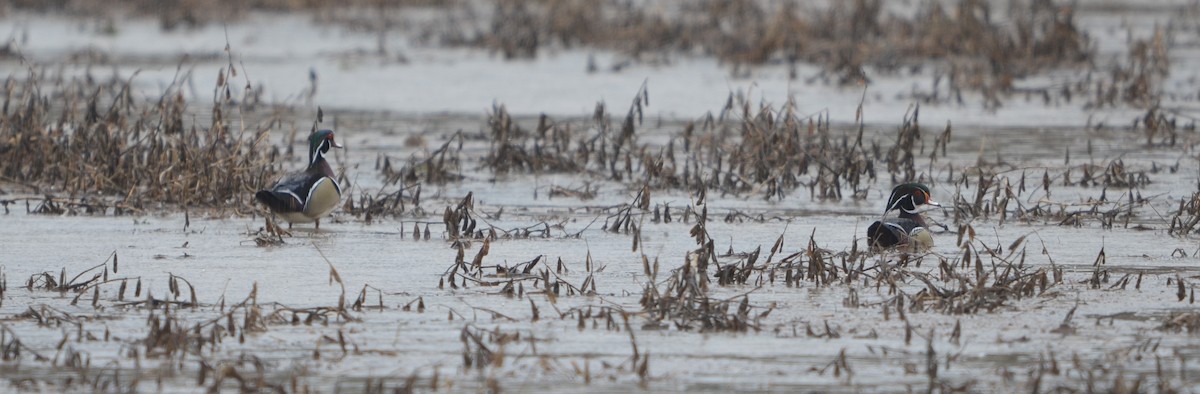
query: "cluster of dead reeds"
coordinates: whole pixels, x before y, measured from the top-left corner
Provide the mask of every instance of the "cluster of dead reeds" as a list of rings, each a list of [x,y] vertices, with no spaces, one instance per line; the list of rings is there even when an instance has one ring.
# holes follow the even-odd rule
[[[129,15],[156,18],[163,30],[192,29],[215,23],[241,20],[254,11],[277,12],[311,12],[323,19],[341,21],[349,23],[352,17],[375,14],[382,10],[410,7],[437,7],[455,3],[435,0],[390,0],[386,1],[370,0],[305,0],[301,1],[279,0],[240,1],[234,0],[193,0],[164,3],[152,0],[120,0],[109,2],[69,1],[7,0],[2,3],[6,9],[37,12],[56,12],[71,15],[107,19],[106,32],[116,32],[121,28],[111,20]]]
[[[1156,106],[1162,91],[1161,83],[1170,70],[1168,50],[1175,27],[1157,27],[1151,36],[1130,40],[1125,58],[1110,64],[1096,64],[1094,44],[1077,23],[1073,5],[1048,1],[1011,1],[1002,6],[979,0],[929,1],[918,4],[913,12],[904,15],[886,11],[882,0],[834,2],[822,9],[797,1],[767,3],[724,0],[663,6],[638,3],[598,3],[581,0],[564,0],[536,3],[499,0],[489,3],[465,3],[446,17],[458,23],[434,24],[424,36],[441,38],[440,43],[488,48],[510,58],[533,57],[546,48],[586,47],[617,51],[636,61],[667,62],[676,54],[712,56],[730,65],[737,76],[749,66],[768,64],[788,64],[794,79],[798,62],[822,65],[824,72],[811,78],[846,85],[869,80],[864,71],[891,75],[932,67],[933,90],[914,97],[922,101],[963,103],[963,90],[981,93],[985,107],[996,108],[1012,94],[1041,95],[1047,104],[1069,102],[1080,96],[1088,109],[1126,104],[1147,108]],[[1046,87],[1016,86],[1019,80],[1043,71],[1070,68],[1086,70],[1083,77]],[[475,30],[462,31],[462,21],[471,21],[479,15],[490,15],[490,20],[474,22]]]
[[[1156,107],[1164,89],[1161,85],[1170,70],[1168,50],[1180,22],[1157,28],[1149,37],[1130,39],[1125,57],[1104,65],[1097,63],[1095,45],[1077,23],[1074,4],[1042,0],[1024,1],[1016,0],[1000,5],[980,0],[924,1],[908,13],[889,12],[880,0],[833,2],[823,8],[798,1],[771,2],[717,1],[663,5],[644,3],[598,3],[582,0],[531,2],[497,0],[489,2],[461,3],[444,7],[444,23],[430,23],[420,36],[443,45],[459,45],[486,48],[509,58],[531,58],[548,49],[584,47],[615,51],[637,62],[669,62],[677,55],[710,55],[731,66],[734,75],[745,74],[751,65],[786,64],[795,79],[797,63],[821,64],[823,72],[808,79],[847,85],[869,80],[866,72],[881,74],[917,73],[931,68],[933,90],[914,93],[914,100],[964,104],[963,91],[980,92],[985,107],[997,108],[1009,97],[1023,94],[1027,100],[1040,96],[1048,105],[1081,100],[1088,109],[1130,104],[1140,108]],[[1018,86],[1020,79],[1055,68],[1081,70],[1080,77],[1046,86]],[[626,66],[628,60],[611,65],[614,71]],[[591,63],[588,71],[597,71],[601,66]]]
[[[1066,226],[1080,227],[1090,220],[1100,223],[1102,228],[1110,229],[1117,225],[1129,228],[1132,220],[1139,217],[1137,210],[1150,202],[1150,198],[1142,196],[1141,189],[1150,183],[1149,174],[1155,170],[1128,170],[1123,161],[1118,159],[1104,165],[1086,164],[1062,168],[1053,176],[1049,169],[1042,169],[1041,180],[1022,169],[1019,176],[1006,174],[1016,170],[1005,170],[998,173],[983,167],[972,168],[973,174],[963,172],[957,177],[949,176],[955,190],[947,207],[951,209],[949,216],[955,225],[962,225],[976,219],[996,219],[1000,225],[1012,219],[1024,223],[1051,223]],[[1069,202],[1052,200],[1055,185],[1100,189],[1098,196],[1083,201]]]
[[[846,253],[822,249],[811,235],[804,250],[785,255],[785,239],[781,233],[763,259],[763,246],[749,252],[717,254],[706,227],[709,221],[703,189],[696,194],[692,209],[698,212],[690,233],[697,245],[683,257],[679,267],[669,271],[667,279],[659,281],[659,261],[642,257],[645,279],[638,314],[646,318],[650,327],[668,324],[679,330],[720,331],[759,330],[776,305],[762,306],[751,304],[750,297],[758,287],[776,285],[778,280],[790,287],[811,286],[844,289],[843,306],[850,308],[876,308],[885,320],[897,318],[905,323],[904,344],[910,344],[914,337],[924,337],[927,343],[925,372],[929,378],[930,390],[971,390],[974,382],[955,382],[939,377],[937,370],[954,365],[955,357],[940,357],[935,349],[933,329],[927,334],[915,332],[922,320],[909,320],[914,313],[966,314],[989,313],[1012,307],[1015,301],[1040,296],[1070,282],[1044,246],[1034,246],[1035,255],[1044,255],[1049,264],[1026,262],[1031,233],[1005,244],[991,244],[979,238],[971,224],[964,224],[957,230],[960,255],[889,253],[885,254],[861,253],[856,246]],[[1030,372],[1024,387],[1041,388],[1053,379],[1061,387],[1079,386],[1125,388],[1157,383],[1162,387],[1172,387],[1172,374],[1160,371],[1158,377],[1142,376],[1127,382],[1124,374],[1076,359],[1074,366],[1042,365]],[[1107,267],[1105,253],[1102,249],[1093,264],[1092,276],[1084,282],[1091,289],[1125,290],[1127,286],[1142,289],[1142,274],[1129,274],[1113,280]],[[805,321],[803,334],[815,338],[840,338],[845,329],[826,321]],[[1163,325],[1163,330],[1195,330],[1195,314],[1173,314]],[[853,376],[853,369],[844,351],[820,371],[832,370],[835,376]],[[726,298],[715,297],[714,285],[727,288],[722,293],[754,286],[745,293]],[[1074,333],[1071,310],[1054,333]],[[964,330],[957,323],[949,335],[951,343],[958,344]],[[1180,301],[1185,297],[1182,278],[1166,285],[1179,287]],[[883,297],[860,297],[860,292]],[[872,329],[867,337],[880,335]],[[585,327],[581,315],[580,328]]]
[[[1183,236],[1191,235],[1200,230],[1200,192],[1194,192],[1190,197],[1181,199],[1178,208],[1171,217],[1169,231],[1172,235]]]
[[[998,218],[1001,224],[1012,218],[1026,222],[1055,220],[1062,225],[1080,226],[1088,218],[1097,219],[1106,229],[1122,222],[1127,228],[1137,209],[1150,201],[1140,193],[1157,171],[1175,171],[1167,167],[1136,168],[1119,159],[1097,161],[1089,150],[1086,164],[1071,164],[1071,151],[1065,152],[1065,166],[1025,169],[998,157],[992,162],[981,156],[975,166],[962,170],[934,165],[945,155],[953,133],[950,124],[934,135],[920,125],[919,106],[914,106],[900,123],[893,140],[864,139],[862,127],[834,127],[825,116],[800,117],[790,103],[779,107],[763,104],[756,108],[731,96],[729,105],[719,115],[683,125],[665,142],[641,142],[639,136],[641,107],[650,100],[643,86],[618,128],[614,125],[603,104],[597,106],[596,116],[580,125],[540,116],[535,132],[529,132],[498,106],[489,119],[491,148],[482,164],[496,173],[516,172],[588,174],[595,178],[624,183],[649,193],[651,189],[710,190],[736,195],[754,194],[769,199],[781,199],[798,189],[807,188],[811,198],[824,200],[863,199],[878,176],[895,183],[914,179],[937,185],[934,173],[945,173],[945,182],[954,188],[950,206],[955,227],[976,218]],[[1097,198],[1079,202],[1059,202],[1049,199],[1056,185],[1100,189]],[[1174,126],[1154,122],[1159,141],[1176,140]],[[666,220],[670,220],[670,207],[655,206],[655,211],[666,208]],[[570,193],[583,198],[587,189]],[[656,211],[655,222],[664,218]]]
[[[465,162],[462,156],[464,137],[462,132],[457,132],[439,147],[431,152],[421,152],[412,154],[403,165],[398,168],[393,164],[391,156],[381,155],[376,159],[375,168],[379,172],[384,186],[374,194],[361,193],[357,200],[350,198],[345,203],[344,210],[370,223],[377,217],[398,217],[406,213],[420,216],[425,212],[421,207],[421,185],[439,185],[463,179],[462,170]],[[387,190],[395,185],[396,191]]]
[[[784,239],[782,235],[777,239],[765,261],[759,261],[761,247],[751,252],[725,254],[721,257],[731,260],[712,262],[719,267],[714,275],[720,285],[743,285],[766,286],[781,280],[786,286],[847,286],[846,306],[857,308],[869,305],[859,300],[858,289],[869,289],[891,295],[886,301],[870,305],[881,307],[884,319],[897,312],[906,321],[905,311],[915,312],[932,311],[956,314],[992,311],[1010,301],[1039,295],[1062,281],[1063,271],[1051,262],[1049,269],[1026,265],[1025,236],[1007,245],[988,245],[974,238],[974,230],[967,227],[959,234],[970,234],[958,240],[962,254],[956,258],[934,255],[911,255],[907,253],[881,256],[859,252],[855,246],[851,251],[838,253],[819,247],[815,239],[810,238],[806,249],[775,259],[784,248]],[[937,265],[936,275],[918,267],[931,262]],[[1108,281],[1107,276],[1096,276],[1097,280]],[[1097,268],[1098,272],[1105,275],[1107,271]]]
[[[1096,108],[1111,107],[1121,104],[1130,104],[1141,107],[1156,107],[1161,99],[1162,91],[1161,83],[1170,72],[1170,61],[1168,53],[1172,33],[1168,28],[1156,27],[1150,38],[1134,39],[1129,42],[1126,57],[1123,61],[1112,65],[1095,79],[1087,78],[1078,83],[1083,84],[1095,84],[1090,90],[1080,89],[1081,93],[1091,95],[1087,99],[1087,106]]]
[[[757,108],[731,95],[727,107],[717,116],[708,115],[701,123],[690,122],[674,133],[666,145],[640,142],[638,136],[644,106],[650,101],[644,86],[638,93],[619,125],[614,123],[604,104],[599,104],[590,122],[580,125],[557,121],[547,116],[540,117],[534,132],[526,130],[499,105],[490,115],[488,124],[491,135],[491,148],[483,163],[495,173],[519,172],[532,173],[583,173],[616,182],[634,182],[657,189],[712,190],[734,195],[759,194],[768,199],[785,197],[796,188],[806,187],[814,198],[837,200],[848,194],[857,199],[864,198],[868,183],[876,177],[875,161],[885,158],[877,141],[865,146],[860,127],[856,135],[833,131],[826,116],[800,116],[791,102],[779,108],[764,104]],[[925,148],[910,143],[889,149],[885,161],[892,168],[913,173],[914,150]],[[916,126],[905,126],[901,131],[902,141],[920,137]],[[569,192],[575,195],[588,195],[587,190]]]
[[[1167,54],[1174,32],[1187,23],[1174,23],[1156,29],[1150,37],[1130,39],[1125,57],[1110,64],[1098,64],[1094,42],[1076,21],[1075,4],[1045,0],[1012,0],[1002,4],[978,0],[924,1],[905,12],[890,11],[883,0],[860,0],[817,6],[802,1],[758,2],[727,0],[669,4],[630,2],[595,2],[586,0],[441,2],[428,0],[280,1],[241,2],[225,0],[190,1],[166,6],[141,0],[126,0],[102,7],[88,2],[46,2],[10,1],[14,8],[96,15],[105,20],[111,32],[118,30],[113,10],[158,18],[163,29],[192,28],[216,21],[238,20],[252,10],[309,12],[321,22],[380,34],[379,52],[385,52],[388,32],[417,24],[416,36],[435,45],[482,47],[510,58],[531,58],[549,49],[590,48],[622,53],[630,59],[610,66],[617,71],[630,61],[669,62],[678,55],[712,56],[731,66],[733,74],[740,75],[755,65],[776,64],[789,66],[794,79],[800,62],[822,65],[823,71],[809,79],[845,85],[868,81],[867,70],[874,74],[918,73],[931,68],[933,90],[914,93],[914,99],[927,102],[964,102],[963,91],[980,92],[985,106],[993,109],[1015,94],[1056,104],[1082,100],[1087,108],[1098,108],[1126,104],[1147,108],[1157,105],[1170,64]],[[1067,68],[1078,70],[1081,77],[1043,87],[1019,83],[1021,79],[1040,72]],[[415,9],[435,16],[431,21],[406,14]],[[588,69],[595,72],[600,66],[592,63]]]
[[[790,64],[809,62],[823,65],[828,73],[822,77],[841,83],[857,83],[864,78],[863,68],[869,66],[886,73],[898,72],[934,59],[943,64],[952,91],[964,88],[1009,92],[1014,79],[1049,68],[1086,63],[1093,56],[1088,36],[1077,27],[1072,7],[1046,1],[1014,2],[1000,11],[985,1],[959,0],[948,6],[939,1],[923,2],[911,16],[886,12],[882,0],[834,2],[824,9],[796,1],[774,2],[715,1],[661,5],[642,3],[611,3],[576,0],[526,2],[500,1],[463,4],[449,16],[458,23],[435,25],[424,35],[440,39],[442,43],[485,47],[509,57],[533,57],[546,48],[590,47],[617,51],[637,60],[669,61],[673,54],[705,54],[733,65],[736,74],[740,67],[767,63]],[[474,31],[462,32],[463,21],[473,22]]]
[[[704,202],[704,192],[697,195],[697,205],[701,206],[698,220],[689,232],[695,241],[697,248],[687,254],[679,267],[671,271],[663,284],[658,283],[659,267],[657,258],[652,265],[646,255],[641,256],[647,281],[644,285],[642,295],[639,301],[650,324],[657,325],[669,322],[677,329],[707,331],[734,331],[761,330],[759,320],[768,316],[772,309],[752,306],[747,295],[723,299],[712,296],[709,291],[709,264],[718,267],[716,276],[720,284],[724,285],[730,282],[725,270],[720,268],[713,241],[707,230],[707,208]]]
[[[46,74],[40,70],[31,70],[26,79],[10,78],[4,89],[3,109],[0,113],[0,150],[7,159],[0,162],[0,174],[5,180],[28,186],[34,193],[47,195],[45,199],[33,199],[40,205],[33,211],[48,213],[107,213],[118,214],[166,205],[181,207],[231,207],[239,212],[249,208],[253,190],[274,181],[277,172],[271,165],[279,153],[262,145],[271,127],[249,130],[232,128],[228,113],[238,108],[229,94],[226,77],[220,79],[208,122],[198,122],[179,88],[171,87],[160,97],[149,100],[133,97],[130,80],[98,80],[92,77],[67,79]]]
[[[257,282],[242,301],[227,304],[223,295],[217,304],[201,303],[197,296],[198,290],[185,278],[170,273],[167,278],[167,296],[157,297],[142,287],[142,277],[114,277],[120,268],[115,251],[102,263],[70,277],[64,268],[59,273],[47,272],[31,275],[23,289],[30,292],[53,291],[75,296],[60,298],[74,306],[82,298],[89,297],[93,310],[115,310],[144,314],[146,327],[144,334],[111,333],[105,324],[95,317],[54,307],[50,302],[29,306],[25,312],[0,319],[0,354],[5,362],[33,361],[54,371],[70,371],[73,379],[59,380],[36,375],[30,380],[61,389],[116,389],[120,387],[137,387],[140,382],[156,381],[159,386],[164,378],[183,376],[192,377],[195,385],[213,391],[236,389],[245,391],[297,391],[297,375],[280,376],[256,355],[244,354],[230,358],[222,356],[224,341],[246,342],[247,338],[279,326],[313,325],[324,326],[359,320],[351,311],[363,311],[368,284],[354,304],[346,304],[344,286],[335,268],[330,263],[330,282],[344,287],[337,305],[296,308],[277,303],[259,303]],[[41,328],[63,331],[64,336],[52,355],[43,354],[44,350],[26,345],[9,325],[17,321],[31,321]],[[333,345],[341,358],[359,349],[340,328],[335,336],[320,335],[312,351],[312,358],[321,359],[323,345]],[[74,348],[88,342],[125,342],[116,357],[101,365],[92,363],[91,354]],[[127,296],[127,286],[133,282],[132,297]],[[102,326],[102,333],[96,330],[96,325]]]
[[[992,312],[1013,305],[1014,301],[1042,295],[1064,284],[1064,270],[1055,263],[1043,243],[1039,250],[1049,263],[1027,263],[1027,235],[1010,242],[992,244],[975,236],[975,220],[1016,220],[1078,226],[1095,219],[1107,230],[1123,222],[1126,228],[1149,200],[1140,191],[1151,182],[1151,175],[1171,168],[1127,166],[1123,159],[1094,160],[1089,146],[1087,164],[1073,164],[1068,150],[1064,166],[1023,169],[998,158],[992,163],[981,157],[976,166],[956,172],[951,166],[945,179],[955,190],[948,205],[952,227],[933,221],[944,232],[957,235],[958,256],[860,253],[856,244],[848,253],[821,249],[813,236],[804,250],[778,258],[785,251],[782,234],[763,261],[760,248],[750,252],[717,254],[705,226],[710,220],[704,200],[708,190],[732,193],[773,191],[767,197],[790,190],[769,182],[784,178],[793,179],[790,189],[806,184],[823,190],[820,198],[841,198],[841,184],[849,183],[856,198],[859,182],[869,183],[880,170],[895,180],[928,178],[939,156],[945,157],[952,132],[949,124],[934,140],[923,139],[916,106],[903,120],[891,145],[862,141],[861,128],[835,132],[823,118],[802,122],[786,111],[764,106],[755,114],[742,102],[698,128],[693,122],[674,134],[666,145],[642,144],[638,139],[641,105],[649,100],[644,90],[639,92],[622,126],[633,131],[616,133],[601,105],[583,134],[569,132],[572,126],[543,116],[538,120],[537,133],[525,132],[499,105],[488,123],[494,139],[485,164],[496,172],[581,172],[619,182],[636,191],[631,203],[623,204],[606,218],[605,230],[629,234],[637,252],[642,221],[652,213],[654,223],[697,220],[691,231],[698,248],[679,258],[683,263],[660,282],[658,261],[642,258],[647,283],[643,287],[640,313],[653,326],[669,324],[680,330],[724,331],[757,330],[773,308],[753,305],[746,294],[728,298],[714,297],[709,286],[767,286],[782,280],[787,286],[844,286],[846,307],[879,308],[885,320],[895,316],[906,322],[905,344],[914,336],[909,313],[975,314]],[[1102,248],[1085,283],[1091,289],[1123,290],[1142,287],[1141,273],[1112,277]],[[651,190],[672,187],[687,189],[697,201],[672,213],[670,207],[650,201]],[[1126,383],[1122,374],[1105,371],[1075,383],[1118,388],[1145,385],[1151,378]],[[1182,201],[1172,227],[1190,234],[1200,221],[1194,199]],[[447,227],[458,233],[482,235],[461,205],[456,209],[447,208]],[[1056,187],[1095,189],[1098,196],[1074,204],[1049,199]],[[841,152],[840,165],[821,162],[816,177],[793,163],[829,152]],[[599,316],[607,329],[613,327],[612,310],[593,313],[580,310],[572,314],[586,328],[585,318]],[[462,250],[450,274],[465,272],[480,280],[479,264],[467,265]],[[1191,330],[1192,315],[1180,315],[1163,325],[1165,330]],[[937,377],[930,332],[930,387],[954,388]],[[522,286],[502,278],[487,285],[505,285],[504,295],[525,294]],[[808,327],[807,334],[816,337],[838,337],[840,331],[826,323],[824,330]],[[864,302],[858,292],[868,290],[887,295],[883,300]],[[1028,385],[1039,387],[1042,378],[1062,373],[1037,370]],[[1057,332],[1073,332],[1070,312]],[[837,369],[850,370],[844,355],[830,365]],[[689,168],[704,169],[705,178],[687,176]],[[1078,364],[1077,371],[1095,371],[1097,366]],[[1178,280],[1180,300],[1186,299],[1182,280]],[[950,337],[956,342],[962,331],[957,327]],[[1162,375],[1159,382],[1169,386],[1169,376]],[[872,161],[888,164],[876,171]],[[551,283],[549,276],[541,275],[541,283]],[[731,212],[725,220],[740,220]],[[486,255],[486,243],[476,260]],[[930,167],[922,169],[927,154]],[[558,166],[573,158],[579,162]]]

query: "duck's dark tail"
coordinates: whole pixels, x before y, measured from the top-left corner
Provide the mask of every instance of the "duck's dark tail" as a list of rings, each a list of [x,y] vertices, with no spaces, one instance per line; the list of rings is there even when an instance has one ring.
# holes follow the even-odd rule
[[[267,206],[271,211],[278,212],[288,212],[302,210],[302,207],[298,208],[294,206],[294,199],[289,196],[282,198],[271,191],[267,190],[261,190],[255,193],[255,199]]]

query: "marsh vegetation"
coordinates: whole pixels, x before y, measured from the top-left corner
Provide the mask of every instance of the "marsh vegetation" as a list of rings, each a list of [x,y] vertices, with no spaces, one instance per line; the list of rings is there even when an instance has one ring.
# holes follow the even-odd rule
[[[475,391],[646,388],[661,391],[751,389],[797,390],[1054,391],[1170,392],[1194,390],[1198,386],[1195,301],[1200,203],[1195,117],[1183,106],[1198,99],[1165,82],[1200,59],[1184,45],[1198,42],[1195,25],[1177,20],[1130,32],[1122,57],[1107,62],[1076,8],[1051,2],[930,1],[899,12],[878,1],[837,2],[823,9],[795,3],[716,1],[667,5],[566,1],[237,4],[255,11],[301,13],[323,23],[357,26],[369,40],[403,29],[424,45],[488,50],[505,59],[535,58],[559,51],[607,51],[630,63],[666,67],[686,57],[713,57],[738,79],[772,67],[830,89],[863,91],[853,118],[835,119],[831,110],[728,93],[722,106],[672,119],[652,112],[659,97],[651,79],[617,100],[596,100],[589,114],[515,114],[500,100],[478,114],[396,114],[323,103],[312,72],[311,106],[274,102],[239,59],[238,45],[225,41],[215,86],[198,89],[184,66],[151,96],[135,76],[71,71],[20,60],[6,81],[0,119],[0,201],[6,246],[0,258],[0,366],[7,386],[18,390]],[[306,133],[317,127],[337,129],[346,149],[332,157],[346,198],[321,230],[283,229],[252,199],[253,192],[303,164]],[[893,183],[926,182],[945,209],[929,213],[937,245],[929,252],[869,251],[863,238]],[[972,105],[996,110],[1017,101],[1068,111],[1117,110],[1136,114],[1120,123],[1034,128],[994,124],[921,123],[927,107]],[[906,92],[904,116],[876,125],[866,96],[877,79],[933,78],[930,90]],[[164,31],[214,23],[244,23],[223,0],[149,11]],[[8,3],[11,12],[84,13],[87,4]],[[816,64],[820,71],[798,76],[797,64]],[[121,70],[138,62],[108,57]],[[426,24],[400,24],[416,12]]]

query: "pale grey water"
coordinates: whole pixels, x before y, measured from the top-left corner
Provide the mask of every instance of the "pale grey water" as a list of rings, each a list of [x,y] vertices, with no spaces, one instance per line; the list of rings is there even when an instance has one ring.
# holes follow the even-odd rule
[[[414,376],[419,387],[458,391],[484,391],[491,382],[505,391],[621,391],[643,387],[653,391],[917,391],[929,386],[927,346],[933,346],[939,384],[976,391],[1029,391],[1038,369],[1049,369],[1052,358],[1060,372],[1043,375],[1039,388],[1083,388],[1091,378],[1103,390],[1142,378],[1144,391],[1161,376],[1171,388],[1200,389],[1200,344],[1192,334],[1157,330],[1170,312],[1197,311],[1189,300],[1177,301],[1173,277],[1185,278],[1189,291],[1200,272],[1196,238],[1168,236],[1170,213],[1197,188],[1200,166],[1192,150],[1195,132],[1184,132],[1177,147],[1146,147],[1140,134],[1122,129],[1138,111],[1126,109],[1108,112],[1108,127],[1090,131],[1081,121],[1032,127],[1028,124],[1057,112],[1074,121],[1094,116],[1074,105],[1047,109],[1016,100],[1010,107],[990,116],[975,108],[931,107],[922,119],[927,147],[951,118],[955,127],[947,158],[939,158],[932,173],[934,198],[947,202],[956,193],[947,174],[1000,157],[1015,168],[1005,174],[1014,182],[1027,171],[1026,207],[1043,202],[1083,210],[1104,192],[1113,201],[1126,190],[1053,186],[1050,197],[1039,191],[1043,171],[1120,159],[1133,172],[1178,165],[1178,171],[1150,172],[1151,184],[1137,189],[1150,203],[1138,207],[1128,229],[1120,222],[1110,230],[1089,217],[1081,227],[1059,226],[1056,220],[974,219],[978,247],[1004,247],[1026,235],[1026,265],[1036,268],[1064,267],[1064,280],[1037,296],[1010,300],[994,311],[960,315],[913,311],[906,314],[913,338],[906,342],[906,324],[893,309],[885,316],[881,303],[895,295],[872,284],[799,285],[711,286],[711,296],[720,300],[747,294],[755,314],[772,308],[756,330],[740,333],[650,329],[638,303],[645,280],[640,256],[660,260],[662,281],[696,245],[687,232],[696,223],[640,221],[643,245],[633,253],[631,236],[601,231],[608,208],[630,201],[636,192],[624,184],[557,174],[496,176],[477,167],[487,142],[467,141],[463,182],[422,186],[422,215],[377,218],[370,224],[339,211],[316,232],[298,230],[279,247],[255,247],[251,233],[263,226],[263,218],[191,212],[187,228],[183,214],[171,210],[139,216],[46,216],[26,214],[20,202],[0,217],[0,262],[7,287],[0,308],[0,324],[27,347],[18,358],[0,362],[4,387],[57,392],[68,379],[89,383],[68,389],[91,392],[93,381],[148,391],[201,391],[213,380],[197,385],[199,365],[232,365],[239,359],[261,360],[261,376],[248,364],[237,364],[236,371],[291,390],[291,383],[321,391],[366,391],[372,383],[392,390]],[[187,326],[216,318],[255,289],[263,311],[337,306],[342,289],[330,279],[330,263],[343,279],[347,304],[368,284],[366,310],[349,312],[357,321],[291,325],[286,319],[240,337],[227,337],[200,354],[155,359],[144,354],[149,318],[164,313],[122,304],[138,299],[128,289],[125,301],[117,301],[117,284],[104,285],[94,308],[90,292],[71,305],[75,294],[23,289],[26,279],[41,272],[74,274],[101,263],[114,251],[120,262],[116,277],[141,278],[145,292],[166,300],[170,274],[185,278],[194,286],[201,306],[173,311]],[[783,255],[804,251],[811,235],[821,248],[845,253],[876,217],[891,181],[881,174],[865,201],[814,201],[803,188],[778,201],[708,192],[709,230],[718,252],[766,250],[783,234]],[[584,261],[591,255],[596,295],[547,297],[525,282],[524,297],[503,296],[500,286],[438,287],[456,255],[440,224],[430,225],[432,240],[413,240],[413,222],[440,223],[442,210],[473,192],[477,218],[503,210],[501,218],[487,222],[503,230],[559,222],[548,238],[493,240],[483,265],[512,266],[541,256],[551,269],[560,258],[568,269],[559,278],[578,287],[589,277]],[[398,164],[421,150],[403,144],[406,136],[421,134],[432,150],[460,129],[474,134],[486,126],[483,106],[411,113],[384,112],[327,91],[327,116],[336,117],[346,149],[335,156],[335,167],[346,169],[354,197],[382,186],[373,163],[382,153]],[[686,112],[692,105],[715,111],[726,96],[702,97],[702,89],[692,100],[717,103],[666,105],[675,114],[652,117],[638,133],[641,141],[663,141],[701,113]],[[520,335],[502,346],[493,336],[484,341],[503,360],[480,370],[465,366],[463,330]],[[868,127],[867,138],[887,143],[894,135],[904,104],[884,102],[866,109],[882,113]],[[557,117],[582,124],[592,103],[603,98],[618,115],[629,98],[577,90],[579,112]],[[953,260],[962,255],[953,233],[937,234],[937,246],[916,271],[937,274],[937,256]],[[606,317],[586,318],[581,329],[573,308],[597,314],[609,307],[631,312],[632,341],[618,314],[614,330]],[[581,187],[586,180],[599,187],[594,199],[547,196],[550,186]],[[60,310],[79,323],[43,327],[22,312]],[[655,190],[650,201],[680,209],[695,202],[687,192]],[[1091,290],[1092,262],[1103,248],[1111,281]],[[851,132],[846,107],[831,102],[835,134]],[[252,75],[282,73],[306,66],[252,62]],[[632,363],[633,345],[650,360],[644,386]],[[1185,53],[1172,78],[1185,79],[1196,59]],[[771,220],[727,223],[720,219],[734,211]],[[24,196],[22,187],[0,183],[0,200]],[[1141,277],[1140,287],[1109,288],[1127,273]],[[438,61],[492,62],[452,51]],[[63,367],[70,351],[83,355],[87,368]],[[342,78],[387,73],[348,67]],[[1098,26],[1111,27],[1114,17],[1093,10]],[[306,130],[311,113],[297,113],[293,124]],[[930,218],[951,225],[950,211],[934,212]],[[483,243],[474,240],[464,253],[469,262]],[[924,286],[911,279],[903,290],[912,295]],[[1076,308],[1067,331],[1058,330],[1071,308]],[[968,112],[967,126],[957,126],[958,111]],[[294,81],[271,85],[287,93]],[[856,100],[860,92],[832,92]],[[281,144],[287,137],[277,132],[270,142]],[[852,293],[863,307],[847,306]],[[55,361],[34,361],[32,351]],[[827,324],[838,336],[824,336]],[[540,313],[534,322],[531,301]],[[1020,116],[1028,108],[1034,120]],[[916,168],[930,168],[926,158]]]

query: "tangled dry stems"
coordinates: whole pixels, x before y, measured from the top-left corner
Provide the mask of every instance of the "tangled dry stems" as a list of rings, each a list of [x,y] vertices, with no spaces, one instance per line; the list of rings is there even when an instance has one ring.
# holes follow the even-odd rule
[[[227,112],[236,107],[221,99],[212,105],[210,124],[201,124],[190,117],[188,104],[179,91],[170,88],[158,101],[147,101],[131,96],[129,79],[97,82],[92,77],[63,80],[32,70],[26,79],[10,78],[5,88],[4,111],[0,115],[0,151],[9,159],[0,162],[0,174],[4,179],[31,187],[35,193],[64,194],[72,197],[63,201],[47,199],[38,210],[58,214],[65,209],[82,206],[84,211],[105,213],[110,206],[113,214],[167,205],[181,207],[235,207],[240,210],[250,207],[252,191],[274,180],[276,171],[271,164],[279,153],[263,146],[270,129],[234,130],[225,119]]]

